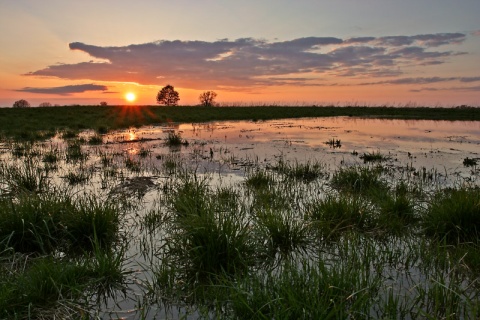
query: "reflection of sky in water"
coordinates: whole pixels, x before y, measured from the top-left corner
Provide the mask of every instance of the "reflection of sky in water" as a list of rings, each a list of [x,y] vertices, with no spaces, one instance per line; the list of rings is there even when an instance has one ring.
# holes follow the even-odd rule
[[[228,121],[197,124],[184,124],[162,127],[145,127],[114,132],[106,137],[107,141],[120,144],[124,151],[151,148],[154,156],[164,154],[173,151],[162,144],[168,132],[174,130],[191,144],[187,147],[181,147],[180,153],[186,155],[194,153],[205,159],[210,158],[210,148],[214,153],[213,161],[221,162],[227,158],[235,159],[239,162],[254,161],[262,163],[270,163],[277,160],[280,155],[287,160],[296,161],[320,160],[335,168],[342,163],[351,164],[362,163],[358,156],[352,155],[353,151],[363,154],[369,152],[380,152],[391,157],[395,165],[403,165],[407,163],[419,167],[433,168],[437,167],[449,169],[469,171],[462,166],[464,157],[477,158],[480,144],[480,122],[450,121],[371,119],[344,117],[333,117],[331,118],[313,118],[264,121]],[[325,143],[331,139],[340,140],[341,148],[332,148]],[[213,163],[205,163],[210,169]]]

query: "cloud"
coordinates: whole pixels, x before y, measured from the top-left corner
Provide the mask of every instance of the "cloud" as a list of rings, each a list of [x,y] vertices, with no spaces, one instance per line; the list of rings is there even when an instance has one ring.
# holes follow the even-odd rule
[[[359,85],[376,85],[380,84],[397,85],[406,85],[404,84],[410,85],[415,84],[413,85],[429,84],[442,82],[446,82],[457,81],[466,83],[471,82],[475,82],[480,81],[480,77],[416,77],[414,78],[402,78],[392,79],[381,81],[371,82],[367,82],[356,84]]]
[[[409,46],[413,44],[421,45],[427,47],[437,47],[443,45],[456,44],[460,44],[465,40],[466,36],[464,33],[439,33],[437,34],[427,34],[411,36],[393,36],[381,37],[377,39],[372,40],[377,42],[382,45],[395,46]]]
[[[26,87],[15,91],[24,92],[44,94],[53,94],[66,96],[70,95],[74,93],[82,93],[88,91],[104,91],[109,90],[107,86],[91,84],[84,84],[80,85],[73,85],[57,87],[38,88],[32,87]]]
[[[418,92],[429,91],[453,91],[472,92],[480,92],[480,86],[471,86],[469,87],[450,87],[442,88],[426,87],[418,89],[413,89],[409,91],[413,92],[418,93]]]
[[[197,89],[232,88],[254,88],[273,85],[325,85],[320,82],[327,77],[352,77],[357,78],[377,76],[398,76],[402,74],[402,67],[419,67],[445,63],[449,58],[462,53],[450,51],[440,51],[432,48],[449,44],[458,44],[465,40],[466,35],[462,33],[442,33],[412,36],[362,37],[343,39],[332,37],[307,37],[284,41],[270,42],[262,39],[244,38],[233,40],[223,39],[211,42],[203,41],[160,41],[116,47],[105,47],[76,42],[70,43],[70,49],[85,52],[96,61],[54,65],[26,74],[30,76],[43,76],[74,80],[134,82],[145,85],[163,85],[170,83],[180,87]],[[295,78],[295,80],[285,80],[285,78]],[[23,88],[31,90],[40,88]]]

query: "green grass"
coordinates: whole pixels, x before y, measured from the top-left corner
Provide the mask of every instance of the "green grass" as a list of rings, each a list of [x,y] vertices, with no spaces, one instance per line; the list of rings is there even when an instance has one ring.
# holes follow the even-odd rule
[[[341,168],[335,172],[331,180],[331,185],[336,189],[359,194],[365,194],[385,190],[387,186],[381,176],[382,171],[382,167],[360,167],[355,166],[351,167]]]
[[[438,239],[445,239],[451,243],[458,243],[469,242],[478,243],[480,231],[480,189],[475,188],[462,187],[458,189],[448,190],[442,190],[438,192],[431,202],[427,210],[423,219],[424,229],[427,235],[432,236]]]
[[[375,220],[372,209],[367,201],[359,196],[337,195],[327,195],[326,198],[311,203],[308,209],[308,218],[314,223],[314,227],[319,231],[321,236],[325,238],[335,235],[339,233],[351,230],[366,231],[372,230],[375,226]]]
[[[57,194],[48,194],[40,196],[24,195],[17,202],[10,199],[2,199],[0,203],[0,243],[6,248],[11,248],[16,252],[45,254],[58,250],[71,251],[79,248],[86,250],[91,247],[92,242],[95,238],[100,245],[105,246],[112,244],[116,239],[120,223],[120,214],[116,206],[108,202],[100,202],[94,198],[82,198],[76,201],[66,195],[61,196]]]
[[[255,219],[258,226],[257,229],[260,237],[265,245],[265,248],[259,249],[259,252],[266,248],[266,253],[274,258],[277,252],[286,255],[296,251],[307,251],[311,243],[310,231],[308,223],[302,219],[304,218],[297,215],[291,211],[272,210],[266,209],[256,213]]]
[[[123,250],[118,253],[102,250],[96,250],[93,259],[61,260],[46,256],[30,260],[24,259],[23,269],[15,270],[13,274],[7,278],[0,279],[0,318],[5,319],[81,318],[82,314],[87,314],[89,308],[89,294],[95,294],[98,298],[108,295],[114,289],[124,289],[124,278],[127,272],[123,270]]]
[[[342,265],[336,268],[331,268],[326,264],[320,262],[315,266],[302,261],[301,265],[291,264],[287,265],[279,272],[256,275],[244,278],[234,285],[232,291],[231,307],[235,319],[335,319],[356,318],[356,315],[364,315],[368,314],[367,302],[375,292],[375,282],[361,279],[355,265]]]
[[[273,167],[274,170],[279,172],[285,175],[288,179],[292,179],[301,181],[307,183],[309,183],[323,176],[325,167],[322,163],[318,162],[314,162],[308,161],[304,163],[300,163],[297,161],[292,164],[288,162],[281,161]]]

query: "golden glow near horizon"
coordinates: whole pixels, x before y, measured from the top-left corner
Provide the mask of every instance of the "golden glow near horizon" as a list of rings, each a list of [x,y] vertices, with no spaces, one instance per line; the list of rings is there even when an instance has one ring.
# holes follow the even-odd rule
[[[127,94],[126,92],[125,99],[129,102],[134,102],[136,99],[136,95],[134,93],[130,92],[128,92]]]

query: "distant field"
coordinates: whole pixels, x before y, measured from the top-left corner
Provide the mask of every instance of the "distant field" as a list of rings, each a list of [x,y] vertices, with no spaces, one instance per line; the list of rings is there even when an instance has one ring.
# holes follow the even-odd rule
[[[271,106],[249,107],[190,107],[184,106],[176,107],[154,106],[69,106],[65,107],[25,108],[26,109],[0,108],[0,131],[3,136],[23,139],[40,138],[44,135],[48,135],[63,129],[93,129],[101,131],[136,126],[149,125],[170,122],[178,122],[182,123],[228,120],[263,120],[289,118],[347,116],[362,117],[434,120],[463,120],[467,121],[480,120],[480,108],[461,107],[457,108],[400,107],[335,107],[331,106],[323,107],[289,107]]]

